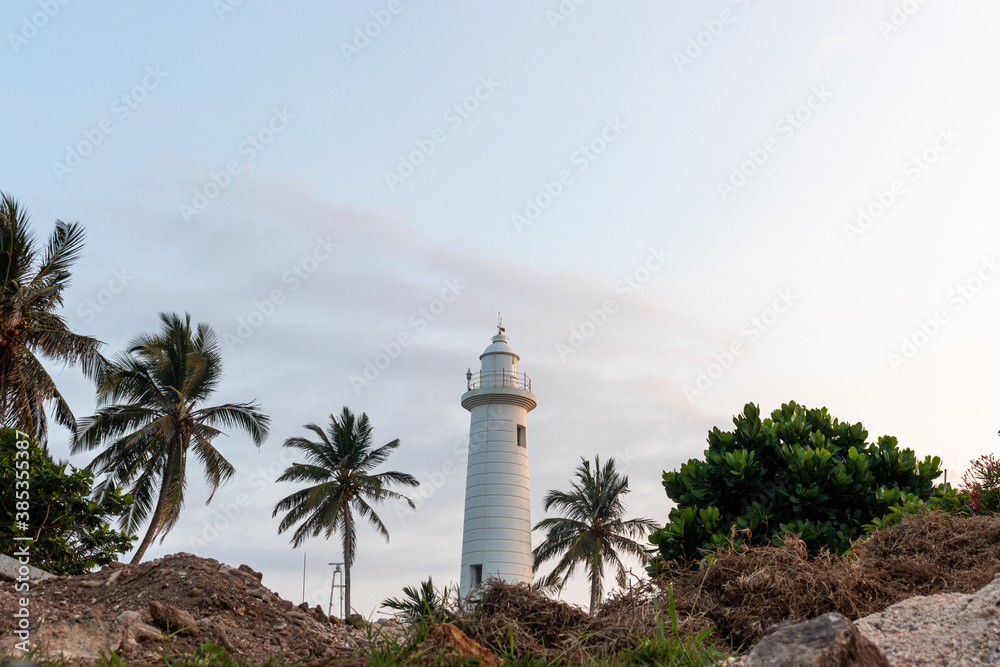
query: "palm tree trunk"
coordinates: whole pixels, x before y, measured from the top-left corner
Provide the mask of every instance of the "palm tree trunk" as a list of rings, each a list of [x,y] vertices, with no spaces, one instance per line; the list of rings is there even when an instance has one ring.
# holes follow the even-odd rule
[[[600,556],[598,552],[595,556],[591,564],[591,595],[589,612],[592,616],[596,614],[599,602],[600,578],[602,571]]]
[[[345,508],[345,527],[343,539],[343,554],[345,561],[345,576],[344,580],[345,590],[345,617],[349,617],[352,613],[351,602],[351,578],[350,574],[352,558],[351,545],[351,518],[349,506]]]
[[[147,532],[132,559],[130,564],[138,564],[158,532],[161,523],[170,480],[169,475],[166,471],[162,482],[157,504],[154,510]],[[169,457],[168,459],[168,468],[169,470]]]

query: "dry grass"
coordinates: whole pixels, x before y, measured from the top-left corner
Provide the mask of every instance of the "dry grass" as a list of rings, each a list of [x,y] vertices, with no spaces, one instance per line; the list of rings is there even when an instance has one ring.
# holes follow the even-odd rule
[[[720,554],[710,566],[701,570],[674,568],[663,579],[642,584],[608,599],[594,618],[580,608],[544,597],[526,587],[494,582],[483,595],[477,612],[463,614],[462,626],[471,637],[499,653],[578,663],[632,648],[642,638],[656,638],[667,618],[666,585],[673,589],[681,637],[714,625],[713,639],[717,645],[750,648],[766,628],[775,623],[837,611],[852,619],[876,613],[908,597],[945,592],[972,593],[991,581],[1000,570],[1000,517],[948,517],[934,512],[904,519],[899,525],[878,532],[842,558],[828,553],[809,558],[801,541],[789,540],[781,547],[756,547]]]
[[[480,599],[472,601],[479,606],[462,624],[464,631],[475,640],[497,652],[543,659],[579,663],[601,656],[609,656],[634,647],[637,640],[643,637],[654,637],[659,632],[656,614],[660,611],[669,631],[666,607],[657,608],[657,590],[650,582],[626,595],[619,595],[605,603],[599,616],[591,616],[581,608],[546,597],[524,585],[515,585],[493,580]],[[705,628],[709,623],[681,618],[680,631],[682,636]]]
[[[674,569],[659,584],[673,586],[679,614],[707,619],[716,629],[716,639],[744,647],[754,644],[768,625],[791,619],[815,617],[834,610],[852,619],[876,613],[908,597],[946,592],[972,593],[991,581],[1000,568],[1000,517],[947,517],[935,512],[904,519],[899,525],[879,531],[842,558],[828,553],[808,558],[803,543],[789,539],[783,547],[757,547],[720,555],[708,568],[698,571]]]

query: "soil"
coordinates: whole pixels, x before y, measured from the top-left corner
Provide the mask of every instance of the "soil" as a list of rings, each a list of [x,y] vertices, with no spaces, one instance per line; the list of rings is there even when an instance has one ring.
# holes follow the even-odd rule
[[[141,632],[137,642],[123,642],[117,653],[126,660],[149,659],[193,653],[206,641],[227,647],[229,653],[255,665],[277,656],[290,661],[323,659],[324,663],[351,658],[365,643],[369,634],[326,615],[320,607],[297,606],[267,589],[260,574],[245,564],[237,568],[183,552],[135,565],[114,563],[95,573],[71,577],[58,577],[32,583],[29,594],[32,630],[70,619],[116,619],[125,611],[135,611],[147,625],[157,626],[150,611],[152,603],[186,612],[197,622],[195,628],[169,635],[159,627],[159,634]],[[23,593],[15,594],[13,582],[1,582],[0,587],[0,636],[11,638],[14,629],[13,614]],[[377,628],[384,634],[402,637],[402,629],[391,621]]]

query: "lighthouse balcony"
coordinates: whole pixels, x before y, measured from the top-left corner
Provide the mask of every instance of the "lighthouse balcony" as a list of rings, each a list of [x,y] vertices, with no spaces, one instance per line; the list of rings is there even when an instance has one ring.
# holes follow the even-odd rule
[[[504,370],[497,371],[481,371],[467,376],[468,386],[468,390],[489,387],[501,387],[519,389],[524,391],[531,392],[531,381],[525,373],[520,373]]]

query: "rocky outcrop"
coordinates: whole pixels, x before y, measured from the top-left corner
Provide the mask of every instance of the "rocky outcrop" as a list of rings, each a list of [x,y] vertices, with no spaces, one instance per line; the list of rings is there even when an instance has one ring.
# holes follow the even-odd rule
[[[913,665],[989,665],[1000,664],[1000,574],[989,584],[973,594],[948,593],[910,598],[894,605],[879,613],[862,618],[855,622],[860,631],[882,650],[892,666]]]
[[[842,615],[834,612],[825,614],[814,619],[790,621],[769,627],[746,661],[746,667],[889,667],[887,659],[875,645],[860,633],[851,621]]]

